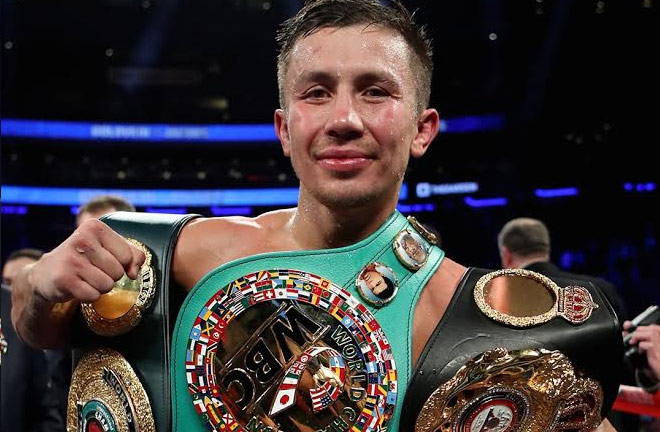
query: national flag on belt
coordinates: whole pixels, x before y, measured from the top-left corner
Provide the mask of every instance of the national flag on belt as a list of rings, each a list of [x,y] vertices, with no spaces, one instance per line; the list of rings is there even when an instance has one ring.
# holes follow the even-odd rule
[[[362,432],[364,429],[367,423],[371,420],[371,416],[366,416],[363,411],[358,419],[354,425],[352,429],[352,431],[357,432]]]
[[[275,289],[274,291],[276,300],[277,299],[286,299],[287,297],[287,290],[285,289],[279,288],[281,289]]]
[[[327,310],[329,307],[329,303],[321,298],[319,298],[319,300],[318,305],[322,307],[323,309]]]
[[[226,413],[222,415],[222,420],[227,426],[232,425],[235,421],[234,417],[229,413]]]
[[[388,373],[388,377],[389,381],[394,381],[397,379],[397,375],[396,370],[389,370]]]
[[[324,299],[329,300],[331,296],[332,293],[328,290],[326,289],[322,291],[322,294],[321,294]]]
[[[194,376],[192,372],[186,372],[186,380],[188,384],[195,384]]]
[[[308,390],[311,398],[313,410],[314,412],[318,412],[322,410],[328,406],[332,404],[332,399],[328,394],[326,390],[321,387]]]
[[[254,285],[255,289],[256,287],[256,292],[262,291],[265,289],[270,289],[273,285],[273,283],[269,280],[261,280],[263,281],[256,282]]]
[[[201,414],[206,412],[206,407],[204,404],[202,399],[198,399],[193,401],[194,407],[198,414]]]
[[[201,326],[199,325],[195,325],[191,330],[190,334],[190,338],[193,340],[199,340],[199,338],[201,334]]]
[[[278,390],[273,400],[273,404],[269,414],[273,416],[292,405],[295,401],[295,397],[296,385],[291,386],[289,385],[285,389],[283,384],[281,385]]]
[[[395,392],[395,394],[398,390],[396,389],[398,388],[397,381],[390,381],[389,386],[390,393],[391,392]]]
[[[353,325],[353,321],[349,315],[345,315],[347,316],[344,316],[341,322],[344,327],[349,328]]]
[[[257,275],[257,280],[261,281],[265,279],[270,279],[271,277],[271,273],[268,271],[259,271]]]
[[[370,362],[366,363],[366,369],[368,373],[376,373],[378,369],[377,364],[377,362]]]
[[[289,299],[293,300],[297,300],[299,296],[299,290],[298,290],[294,288],[287,288],[286,291],[286,297]]]
[[[326,288],[330,285],[330,281],[326,279],[321,279],[320,284],[322,287]]]
[[[248,299],[242,299],[241,301],[234,304],[230,309],[234,314],[238,315],[244,311],[249,305],[249,303]]]
[[[388,392],[387,395],[387,403],[391,405],[394,405],[396,402],[397,397],[397,393],[395,392]]]
[[[272,300],[275,296],[274,290],[270,289],[268,289],[256,293],[253,297],[257,302]]]
[[[195,346],[195,352],[198,354],[196,355],[205,356],[207,348],[206,344],[198,343]]]
[[[310,301],[310,303],[314,305],[318,305],[320,300],[320,297],[316,294],[312,294]]]
[[[315,284],[312,288],[312,293],[318,296],[320,296],[322,293],[323,289],[320,287],[316,285]]]

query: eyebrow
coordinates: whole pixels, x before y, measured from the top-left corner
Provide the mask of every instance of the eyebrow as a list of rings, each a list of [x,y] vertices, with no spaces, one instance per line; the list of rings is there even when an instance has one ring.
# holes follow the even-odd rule
[[[360,86],[366,86],[370,84],[377,83],[386,84],[394,87],[398,89],[401,86],[389,74],[385,73],[367,71],[362,73],[358,73],[355,79],[356,83]],[[336,81],[336,75],[324,70],[313,70],[303,72],[296,81],[296,85],[303,85],[312,82],[331,83]]]

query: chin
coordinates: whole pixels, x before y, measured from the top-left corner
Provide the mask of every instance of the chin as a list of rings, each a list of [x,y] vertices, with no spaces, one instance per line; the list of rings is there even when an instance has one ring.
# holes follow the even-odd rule
[[[361,207],[376,202],[382,195],[382,191],[378,191],[372,188],[357,188],[350,185],[342,185],[341,187],[334,189],[321,191],[317,196],[317,199],[326,206],[332,208],[346,208]]]

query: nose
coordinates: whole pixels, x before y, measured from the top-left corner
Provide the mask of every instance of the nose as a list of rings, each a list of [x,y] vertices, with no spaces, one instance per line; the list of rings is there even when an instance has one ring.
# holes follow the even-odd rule
[[[332,137],[341,140],[348,140],[361,137],[364,131],[364,126],[361,115],[356,109],[355,102],[350,94],[342,94],[337,95],[334,99],[331,108],[325,127],[325,132]]]

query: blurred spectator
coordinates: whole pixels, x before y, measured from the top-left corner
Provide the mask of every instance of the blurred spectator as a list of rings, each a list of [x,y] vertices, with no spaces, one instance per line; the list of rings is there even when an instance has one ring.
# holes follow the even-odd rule
[[[118,211],[125,211],[132,212],[136,211],[135,207],[129,202],[120,196],[112,195],[100,195],[90,200],[79,208],[76,218],[76,226],[80,226],[85,221],[91,218],[98,218],[106,214]]]
[[[562,277],[588,281],[599,287],[612,305],[621,320],[628,318],[625,306],[616,288],[610,283],[601,278],[585,275],[574,274],[562,270],[550,261],[551,244],[549,231],[544,223],[538,219],[526,218],[515,218],[506,223],[498,234],[498,247],[503,268],[518,268],[530,270],[551,277]]]
[[[632,332],[632,337],[629,342],[631,346],[638,346],[638,352],[644,356],[645,360],[643,366],[635,369],[635,377],[638,385],[647,391],[653,393],[660,390],[660,325],[654,324],[646,326],[640,326],[635,328]],[[624,330],[629,330],[632,324],[629,320],[624,323]]]
[[[38,260],[43,253],[39,250],[26,248],[18,250],[9,255],[2,269],[1,309],[2,327],[2,337],[5,343],[3,347],[1,373],[1,390],[0,431],[5,432],[23,431],[34,432],[51,432],[64,430],[64,420],[52,398],[48,397],[49,385],[46,354],[42,351],[34,349],[23,343],[14,332],[11,320],[11,284],[16,274],[25,266]]]

